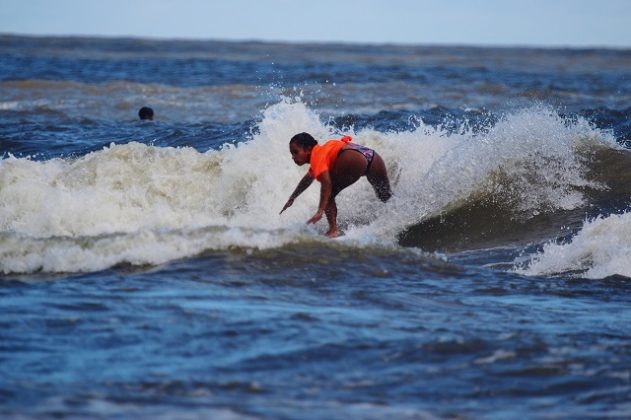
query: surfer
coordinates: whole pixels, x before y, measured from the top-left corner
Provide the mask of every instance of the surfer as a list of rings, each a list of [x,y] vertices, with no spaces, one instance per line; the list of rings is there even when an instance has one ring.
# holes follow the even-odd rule
[[[144,106],[139,110],[138,115],[141,121],[142,120],[153,120],[154,112],[152,108]]]
[[[290,153],[294,162],[300,166],[309,163],[311,168],[298,184],[280,213],[290,207],[298,196],[310,186],[315,178],[321,183],[321,190],[318,211],[308,220],[307,224],[315,224],[325,214],[330,227],[325,236],[335,237],[340,235],[337,225],[337,208],[335,199],[339,192],[356,182],[359,178],[365,175],[375,191],[378,198],[383,202],[388,201],[392,195],[384,161],[375,151],[364,146],[353,143],[351,136],[346,136],[338,140],[330,140],[320,146],[310,134],[302,132],[296,135],[289,142]]]

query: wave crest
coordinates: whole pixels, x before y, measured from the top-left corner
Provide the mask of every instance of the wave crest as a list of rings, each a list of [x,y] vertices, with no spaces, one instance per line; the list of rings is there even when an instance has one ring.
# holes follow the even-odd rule
[[[551,275],[567,273],[574,273],[586,278],[602,278],[615,275],[625,276],[631,278],[631,261],[629,257],[631,253],[631,213],[609,215],[605,217],[599,217],[585,222],[581,230],[568,242],[557,243],[553,242],[546,243],[541,252],[529,257],[527,261],[519,264],[516,272],[528,275]]]

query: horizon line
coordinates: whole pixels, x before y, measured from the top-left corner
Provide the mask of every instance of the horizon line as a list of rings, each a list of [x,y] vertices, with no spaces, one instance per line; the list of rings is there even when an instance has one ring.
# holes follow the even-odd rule
[[[425,43],[419,42],[394,41],[372,42],[333,40],[316,40],[300,39],[294,40],[251,38],[247,37],[239,38],[219,38],[211,37],[205,38],[185,37],[177,37],[123,34],[115,35],[71,33],[63,34],[53,33],[47,34],[12,32],[0,32],[0,36],[5,37],[44,38],[82,38],[142,40],[162,42],[172,41],[189,42],[217,42],[287,44],[302,45],[342,45],[375,46],[384,47],[388,46],[403,47],[434,47],[457,48],[501,48],[555,50],[631,50],[631,45],[627,46],[596,44],[577,45],[573,44],[537,44],[517,43],[513,44],[503,43],[477,43],[455,42],[429,42]]]

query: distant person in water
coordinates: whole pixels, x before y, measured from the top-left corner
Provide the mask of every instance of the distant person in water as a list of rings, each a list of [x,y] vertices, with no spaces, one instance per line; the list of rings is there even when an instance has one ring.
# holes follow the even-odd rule
[[[153,117],[154,113],[151,107],[143,107],[139,110],[138,115],[141,120],[153,120]]]
[[[321,183],[320,201],[318,209],[314,216],[309,219],[307,223],[313,224],[320,220],[325,213],[329,224],[329,229],[325,234],[330,237],[335,237],[340,235],[337,224],[337,209],[335,198],[342,190],[356,182],[359,178],[365,175],[375,191],[378,198],[383,202],[388,201],[392,195],[384,161],[375,151],[364,146],[352,143],[352,138],[347,136],[337,140],[330,140],[321,146],[317,142],[309,133],[301,133],[293,136],[289,143],[289,148],[293,161],[300,166],[309,163],[311,168],[298,184],[280,213],[290,207],[298,196],[311,185],[315,178]]]

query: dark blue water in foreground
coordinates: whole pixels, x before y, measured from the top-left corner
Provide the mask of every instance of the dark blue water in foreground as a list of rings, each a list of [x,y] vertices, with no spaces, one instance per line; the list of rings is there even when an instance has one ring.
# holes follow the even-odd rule
[[[627,50],[574,50],[246,43],[74,38],[30,38],[2,36],[0,44],[0,416],[7,418],[434,418],[631,417],[631,186],[629,144],[631,140],[631,52]],[[293,166],[286,149],[289,136],[307,130],[320,139],[348,133],[380,152],[387,164],[396,197],[386,205],[376,203],[363,179],[339,195],[340,223],[346,234],[341,240],[323,239],[324,223],[310,229],[303,226],[317,205],[318,188],[314,185],[280,218],[278,212],[306,169]],[[155,108],[155,122],[139,122],[135,113],[145,104]]]

